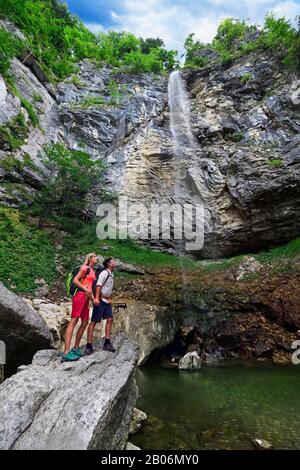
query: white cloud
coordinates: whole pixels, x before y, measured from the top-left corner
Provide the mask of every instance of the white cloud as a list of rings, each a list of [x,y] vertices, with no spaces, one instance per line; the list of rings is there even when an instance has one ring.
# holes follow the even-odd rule
[[[273,11],[276,16],[286,16],[294,19],[299,11],[299,0],[240,0],[236,2],[225,0],[208,0],[205,5],[198,0],[122,0],[122,8],[118,9],[116,1],[111,12],[111,25],[108,29],[131,32],[139,37],[159,37],[163,39],[167,48],[177,49],[181,55],[184,51],[183,47],[184,41],[189,33],[195,33],[195,38],[204,42],[210,42],[215,35],[218,26],[221,20],[230,16],[242,19],[247,19],[252,23],[263,23],[266,12]],[[101,24],[89,23],[87,25],[91,31],[96,32],[105,30]]]
[[[95,34],[96,34],[102,31],[105,31],[105,28],[99,23],[85,23],[85,25],[89,30]]]
[[[282,17],[284,16],[293,20],[294,20],[296,16],[300,14],[300,4],[293,1],[285,1],[275,5],[272,9],[276,17]]]
[[[112,19],[118,23],[117,29],[121,30],[129,31],[140,37],[159,37],[163,39],[167,48],[177,49],[181,54],[183,51],[183,44],[185,39],[189,33],[195,33],[195,37],[203,42],[207,42],[211,41],[215,34],[219,23],[226,15],[219,12],[212,12],[207,10],[201,14],[185,8],[181,5],[162,0],[145,0],[142,2],[134,0],[126,0],[122,6],[126,8],[126,13],[121,14],[114,11],[112,13]]]

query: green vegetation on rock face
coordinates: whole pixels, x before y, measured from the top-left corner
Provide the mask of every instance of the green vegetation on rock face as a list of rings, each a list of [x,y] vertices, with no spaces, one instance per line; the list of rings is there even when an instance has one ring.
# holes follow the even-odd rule
[[[233,133],[228,135],[228,139],[233,141],[236,142],[240,142],[244,137],[244,133],[242,132],[235,132]]]
[[[21,147],[25,140],[28,136],[29,130],[22,113],[20,113],[8,123],[4,125],[0,126],[0,150],[13,151]],[[1,165],[3,161],[0,164]]]
[[[105,188],[100,188],[102,172],[105,167],[104,163],[99,160],[94,161],[89,154],[83,151],[69,149],[61,144],[56,143],[45,146],[45,154],[44,162],[51,172],[45,185],[41,190],[37,192],[32,209],[32,212],[40,217],[40,222],[44,217],[56,216],[60,219],[66,215],[72,215],[77,214],[82,216],[82,212],[86,205],[86,195],[97,182],[99,188],[99,192],[103,195],[103,200],[108,199],[108,193],[105,192]]]
[[[32,104],[27,101],[22,95],[17,88],[13,78],[8,71],[5,76],[5,79],[6,85],[13,96],[17,96],[20,99],[21,105],[26,111],[31,122],[34,127],[37,127],[39,124],[39,119],[36,111]],[[33,101],[36,102],[37,100],[36,101],[33,95]]]
[[[272,159],[268,161],[268,164],[273,167],[278,168],[276,167],[281,167],[283,165],[283,161],[279,159]]]
[[[50,240],[47,234],[31,226],[23,217],[19,211],[12,209],[0,207],[0,280],[9,288],[15,289],[18,292],[30,292],[35,290],[37,286],[34,282],[37,278],[43,278],[48,284],[52,283],[57,275],[55,266],[54,249],[54,245]]]
[[[132,33],[122,32],[115,32],[101,33],[97,36],[88,30],[78,17],[72,15],[68,10],[66,5],[61,3],[57,0],[0,0],[0,16],[7,18],[19,27],[26,36],[28,49],[32,51],[45,72],[51,80],[60,80],[74,73],[77,63],[81,60],[86,58],[95,60],[100,63],[105,63],[120,67],[131,73],[152,72],[158,73],[171,70],[179,64],[176,59],[177,51],[167,51],[162,40],[151,38],[145,40],[135,37]],[[4,52],[6,60],[4,67],[8,69],[10,57],[15,56],[16,52],[10,39],[5,38],[6,44]]]
[[[263,264],[266,263],[270,263],[274,264],[274,268],[278,271],[278,264],[283,264],[284,269],[287,265],[289,270],[291,270],[291,265],[287,264],[295,259],[297,259],[300,255],[300,238],[297,238],[284,245],[267,250],[265,250],[255,254],[249,254],[252,256],[258,261]],[[244,255],[238,255],[238,256],[230,258],[219,260],[214,262],[206,263],[202,265],[204,270],[208,272],[215,271],[223,271],[230,268],[235,265],[243,261]]]
[[[245,73],[240,79],[243,84],[246,84],[250,79],[251,81],[252,75],[249,73]]]
[[[8,71],[10,67],[11,60],[21,52],[23,46],[21,41],[16,38],[10,33],[0,27],[0,74],[5,76]],[[1,0],[0,1],[0,12],[1,10]]]
[[[186,257],[181,258],[164,253],[150,250],[131,240],[98,240],[96,233],[96,223],[87,224],[73,218],[62,218],[62,227],[65,233],[63,238],[61,232],[56,229],[52,219],[47,220],[47,227],[41,230],[37,225],[37,220],[26,212],[0,206],[0,281],[17,292],[33,292],[37,286],[34,281],[38,278],[43,278],[50,285],[60,277],[56,270],[55,261],[55,242],[63,244],[63,250],[59,250],[59,258],[65,268],[66,272],[78,264],[78,255],[84,255],[89,252],[95,251],[98,255],[113,256],[124,261],[138,266],[156,268],[172,267],[179,268],[183,265],[188,269],[197,269],[198,263]],[[103,245],[109,247],[107,251],[102,250]],[[50,234],[46,228],[51,227]]]
[[[162,267],[174,267],[180,268],[183,266],[187,269],[194,269],[198,266],[197,262],[187,257],[179,257],[169,254],[152,250],[131,239],[123,240],[99,240],[96,235],[96,222],[88,224],[82,224],[81,228],[77,228],[71,236],[65,239],[63,254],[64,258],[64,264],[67,268],[71,267],[74,260],[78,254],[84,255],[88,251],[92,252],[94,251],[99,255],[115,257],[125,262],[144,267],[151,267],[155,268]],[[103,245],[109,248],[107,251],[102,250]]]
[[[1,160],[0,161],[0,167],[9,172],[16,170],[17,171],[22,171],[27,168],[28,168],[38,173],[40,171],[39,170],[33,162],[30,157],[28,153],[24,155],[19,157],[18,159],[13,156],[9,156]]]
[[[218,27],[217,33],[211,44],[205,44],[194,39],[195,34],[190,34],[185,41],[186,56],[185,67],[189,68],[202,67],[211,62],[221,61],[224,64],[230,64],[235,59],[255,50],[270,50],[275,51],[283,57],[283,61],[288,67],[295,68],[299,67],[300,47],[300,17],[297,18],[298,26],[294,28],[289,21],[284,18],[276,19],[272,14],[268,14],[265,18],[264,27],[260,30],[253,25],[249,25],[245,22],[230,18],[223,20]],[[242,80],[248,81],[245,76]]]
[[[265,262],[272,261],[280,259],[291,259],[296,257],[300,255],[300,238],[297,238],[285,245],[274,248],[260,253],[256,256],[257,260],[261,262]]]

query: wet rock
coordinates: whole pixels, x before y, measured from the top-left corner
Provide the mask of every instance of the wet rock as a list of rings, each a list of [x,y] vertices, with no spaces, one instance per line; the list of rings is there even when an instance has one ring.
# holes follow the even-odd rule
[[[148,418],[146,413],[134,407],[129,429],[129,434],[131,435],[135,433],[141,429],[144,425]]]
[[[72,364],[61,364],[58,352],[46,350],[38,352],[35,356],[31,365],[23,369],[0,386],[1,403],[5,403],[0,410],[0,449],[53,450],[72,450],[94,449],[112,450],[123,449],[127,441],[130,420],[137,396],[137,390],[134,379],[134,374],[137,358],[137,351],[123,334],[113,339],[118,351],[114,354],[105,352],[99,347],[92,356],[86,356]]]
[[[184,370],[196,370],[201,368],[201,359],[198,355],[196,351],[188,353],[180,359],[178,366],[179,369]]]
[[[255,438],[256,439],[252,439],[251,441],[255,449],[262,450],[268,450],[272,449],[272,444],[266,440],[265,439],[261,439]]]
[[[20,364],[28,364],[37,350],[53,347],[53,338],[51,333],[44,320],[20,298],[6,288],[0,282],[0,339],[6,343],[6,350],[7,362],[5,368],[6,375],[9,375],[15,371]]]

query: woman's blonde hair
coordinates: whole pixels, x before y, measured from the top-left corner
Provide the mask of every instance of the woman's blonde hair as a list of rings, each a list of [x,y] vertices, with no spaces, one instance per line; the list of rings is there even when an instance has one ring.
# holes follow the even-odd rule
[[[89,264],[92,257],[97,255],[94,253],[89,253],[88,255],[87,253],[85,260],[83,264],[86,265],[88,265]]]

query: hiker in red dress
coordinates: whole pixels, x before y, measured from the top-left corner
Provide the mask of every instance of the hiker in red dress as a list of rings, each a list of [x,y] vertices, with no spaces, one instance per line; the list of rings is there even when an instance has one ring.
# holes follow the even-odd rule
[[[71,319],[68,325],[65,336],[65,347],[64,352],[62,355],[62,362],[69,361],[76,361],[82,356],[79,347],[82,336],[89,322],[89,303],[91,298],[93,300],[92,286],[96,278],[96,275],[93,267],[99,261],[95,253],[91,253],[87,255],[84,263],[75,277],[74,277],[73,282],[77,287],[76,293],[73,297],[72,302],[72,308]],[[73,348],[70,350],[71,341],[74,329],[80,317],[81,321],[81,324],[76,334],[75,344]]]

